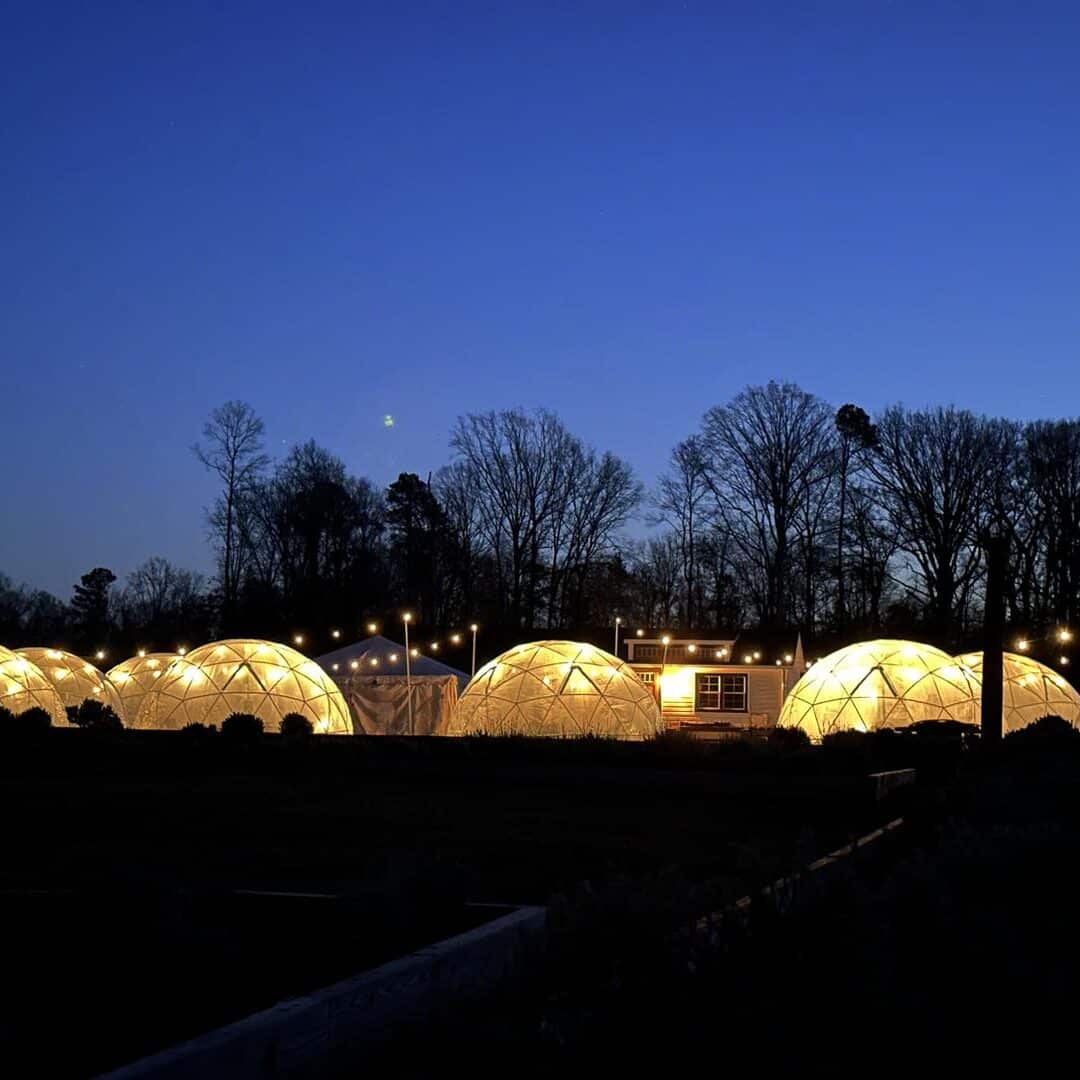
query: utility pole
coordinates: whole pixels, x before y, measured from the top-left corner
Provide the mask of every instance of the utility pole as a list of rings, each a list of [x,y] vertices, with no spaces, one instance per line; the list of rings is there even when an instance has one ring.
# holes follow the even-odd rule
[[[1008,560],[1008,539],[1001,535],[991,535],[985,542],[987,557],[987,576],[984,619],[981,715],[981,738],[984,746],[998,746],[1002,737],[1003,685],[1003,646],[1005,614],[1004,595],[1005,572]]]

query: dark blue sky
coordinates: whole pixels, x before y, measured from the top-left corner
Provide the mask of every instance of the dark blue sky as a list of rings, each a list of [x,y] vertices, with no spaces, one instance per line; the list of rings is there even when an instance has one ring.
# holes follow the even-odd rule
[[[230,397],[247,399],[265,419],[272,452],[312,436],[378,483],[445,463],[449,429],[459,412],[518,405],[551,407],[589,441],[627,457],[649,482],[706,409],[751,382],[790,378],[837,404],[950,403],[1022,418],[1077,414],[1080,317],[1080,11],[1075,4],[905,2],[565,4],[184,3],[7,4],[0,41],[1,357],[6,405],[0,437],[6,476],[0,571],[67,596],[81,571],[105,563],[122,575],[152,553],[201,570],[209,566],[201,513],[213,488],[188,450],[210,409]]]

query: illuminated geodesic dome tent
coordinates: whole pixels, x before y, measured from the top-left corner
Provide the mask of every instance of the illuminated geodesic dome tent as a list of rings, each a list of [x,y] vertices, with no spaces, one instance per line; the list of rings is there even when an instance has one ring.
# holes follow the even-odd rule
[[[446,734],[457,735],[475,734],[574,737],[589,735],[638,740],[653,737],[664,729],[654,696],[628,665],[609,653],[590,645],[567,641],[540,641],[511,648],[480,669],[459,699]]]
[[[29,647],[16,650],[18,654],[37,666],[52,685],[66,709],[80,706],[87,699],[97,700],[103,705],[110,706],[122,722],[125,718],[124,705],[113,684],[98,668],[74,654],[59,649],[40,647]]]
[[[856,643],[839,650],[814,663],[788,693],[778,719],[778,727],[799,727],[815,740],[843,730],[868,731],[904,727],[923,721],[947,720],[978,723],[979,686],[966,667],[942,650],[917,642],[887,639]]]
[[[140,707],[146,695],[163,675],[171,663],[179,658],[177,653],[150,653],[133,657],[116,665],[107,672],[106,676],[114,686],[123,704],[126,716],[133,725],[135,721]]]
[[[62,700],[42,671],[30,660],[0,645],[0,706],[17,715],[37,706],[43,709],[51,716],[53,726],[68,726],[68,720]]]
[[[1058,715],[1075,727],[1080,727],[1080,693],[1058,672],[1030,657],[1006,651],[1003,655],[1003,735],[1019,730],[1047,715]],[[983,657],[982,652],[973,652],[956,657],[957,662],[966,667],[981,688]]]
[[[250,713],[262,719],[266,731],[279,731],[283,716],[296,712],[310,720],[316,733],[351,734],[354,728],[342,693],[322,668],[314,661],[284,644],[252,639],[230,639],[204,645],[181,657],[176,657],[143,700],[132,726],[143,728],[177,730],[192,722],[219,725],[232,713]]]

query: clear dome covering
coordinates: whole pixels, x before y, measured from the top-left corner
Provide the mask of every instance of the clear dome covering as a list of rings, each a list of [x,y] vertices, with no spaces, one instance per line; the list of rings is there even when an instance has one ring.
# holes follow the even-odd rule
[[[94,665],[74,654],[59,649],[39,647],[29,647],[16,650],[18,655],[27,659],[39,668],[56,691],[65,708],[79,707],[86,699],[93,699],[111,707],[121,721],[125,719],[124,705],[112,682]]]
[[[50,714],[54,726],[69,726],[63,702],[51,683],[37,666],[27,658],[0,646],[0,706],[17,715],[38,706]]]
[[[231,639],[203,645],[182,657],[173,657],[163,675],[143,699],[133,727],[175,730],[194,722],[219,725],[232,713],[249,713],[261,718],[267,731],[279,731],[283,716],[296,712],[310,720],[316,733],[351,734],[353,730],[348,707],[338,687],[317,663],[284,644],[253,639]]]
[[[145,696],[164,674],[170,664],[179,657],[177,653],[150,653],[140,656],[132,657],[116,665],[107,672],[106,676],[114,686],[123,704],[126,716],[133,725]]]
[[[540,641],[511,648],[480,669],[459,698],[447,733],[453,735],[477,734],[570,737],[589,735],[638,740],[652,737],[664,730],[655,697],[625,662],[592,645],[566,641]]]
[[[885,639],[858,643],[842,648],[813,664],[787,695],[778,720],[778,727],[799,727],[815,740],[844,730],[867,731],[901,727],[927,720],[951,720],[977,724],[979,717],[980,686],[967,667],[943,651],[921,643],[902,640]]]
[[[1019,730],[1047,715],[1058,715],[1075,727],[1080,727],[1080,694],[1062,675],[1031,657],[1005,651],[1003,658],[1003,735]],[[981,688],[983,656],[982,652],[973,652],[956,657],[957,661],[969,669]]]

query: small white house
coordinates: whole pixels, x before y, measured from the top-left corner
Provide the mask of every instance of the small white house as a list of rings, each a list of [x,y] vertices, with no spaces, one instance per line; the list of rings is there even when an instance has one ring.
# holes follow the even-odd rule
[[[635,637],[626,642],[630,666],[656,695],[666,730],[745,731],[774,728],[786,695],[806,669],[800,639],[789,652],[776,657],[765,657],[757,649],[742,650],[737,639],[674,639]]]

